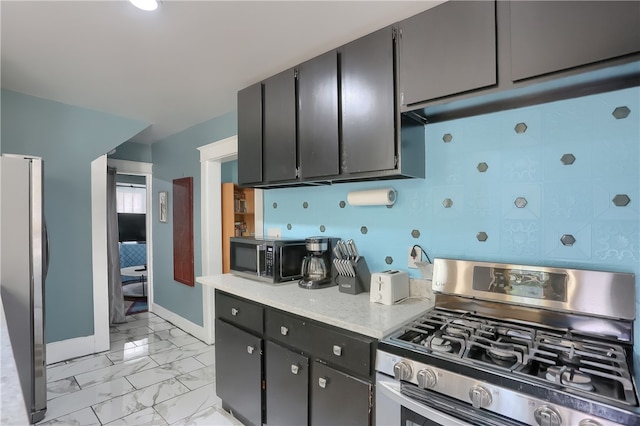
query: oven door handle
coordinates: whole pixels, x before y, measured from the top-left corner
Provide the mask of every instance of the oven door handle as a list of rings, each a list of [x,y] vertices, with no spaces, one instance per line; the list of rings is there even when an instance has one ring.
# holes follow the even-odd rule
[[[401,394],[400,389],[400,382],[390,379],[382,379],[378,377],[377,386],[377,391],[382,393],[393,401],[425,418],[433,421],[444,426],[474,426],[468,423],[415,401],[407,396]]]

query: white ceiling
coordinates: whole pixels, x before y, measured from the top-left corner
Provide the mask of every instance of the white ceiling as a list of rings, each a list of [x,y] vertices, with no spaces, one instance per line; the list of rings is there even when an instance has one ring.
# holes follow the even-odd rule
[[[165,0],[155,12],[142,12],[125,1],[4,1],[0,2],[1,30],[1,83],[4,88],[31,95],[151,123],[151,127],[136,136],[133,142],[152,143],[199,123],[236,109],[236,95],[238,90],[347,42],[436,5],[443,1],[254,1],[203,1]]]

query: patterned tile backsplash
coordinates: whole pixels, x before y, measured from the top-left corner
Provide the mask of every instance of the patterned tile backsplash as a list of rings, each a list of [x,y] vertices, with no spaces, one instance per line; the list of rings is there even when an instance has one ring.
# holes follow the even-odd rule
[[[398,180],[270,190],[264,192],[264,232],[271,228],[281,228],[283,238],[322,235],[354,239],[372,272],[393,268],[407,270],[408,248],[418,243],[432,257],[440,257],[631,272],[640,275],[640,87],[428,125],[426,129],[426,179]],[[348,191],[392,187],[397,190],[397,203],[391,208],[374,206],[364,207],[345,205]],[[410,276],[420,277],[418,270],[410,269]],[[640,341],[640,333],[636,332],[636,341]]]
[[[640,258],[640,100],[640,88],[619,91],[427,125],[426,179],[341,184],[330,186],[280,189],[264,191],[264,228],[281,228],[284,237],[301,237],[319,234],[355,239],[373,271],[391,268],[407,269],[407,248],[418,243],[432,256],[637,272]],[[348,191],[392,186],[399,192],[394,207],[358,207],[345,204]],[[418,270],[411,270],[411,276],[419,277]]]

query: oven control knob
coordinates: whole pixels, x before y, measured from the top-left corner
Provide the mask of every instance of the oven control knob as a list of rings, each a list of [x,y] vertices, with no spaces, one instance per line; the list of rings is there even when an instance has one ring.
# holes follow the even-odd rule
[[[554,408],[550,406],[546,405],[542,405],[534,411],[534,417],[538,425],[543,426],[558,426],[562,425],[562,419],[559,412]]]
[[[579,422],[578,426],[601,426],[603,425],[599,422],[592,419],[584,419]]]
[[[412,368],[408,363],[404,361],[400,361],[394,365],[393,369],[394,373],[394,377],[398,380],[409,380],[412,375]]]
[[[489,406],[492,402],[492,397],[490,392],[485,388],[479,385],[474,385],[469,391],[469,396],[472,402],[473,408],[485,408]]]
[[[429,389],[434,387],[437,383],[437,377],[435,372],[431,369],[423,369],[417,372],[417,376],[418,386],[422,388]]]

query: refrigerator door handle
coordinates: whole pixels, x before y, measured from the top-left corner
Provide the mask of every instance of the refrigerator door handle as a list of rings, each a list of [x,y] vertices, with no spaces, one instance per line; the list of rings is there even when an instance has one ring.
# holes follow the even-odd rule
[[[48,274],[50,258],[50,250],[49,241],[48,230],[45,217],[43,220],[44,243],[44,271],[43,282],[46,281]]]

